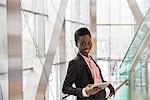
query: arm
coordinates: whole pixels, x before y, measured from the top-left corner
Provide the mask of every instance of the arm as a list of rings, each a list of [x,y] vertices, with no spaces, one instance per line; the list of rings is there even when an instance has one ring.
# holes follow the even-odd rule
[[[101,90],[100,88],[93,88],[93,84],[88,84],[86,87],[82,88],[76,88],[72,87],[72,84],[75,83],[76,79],[78,79],[78,72],[81,72],[79,71],[81,66],[80,66],[78,62],[74,61],[70,61],[72,62],[69,62],[69,64],[66,77],[63,85],[63,90],[62,88],[63,93],[77,96],[81,98],[86,97],[90,97],[88,96],[93,95],[95,94]]]
[[[72,87],[73,83],[75,83],[75,81],[77,78],[78,71],[80,66],[78,64],[78,62],[77,62],[73,60],[74,61],[69,62],[69,64],[66,77],[64,82],[63,87],[62,89],[63,93],[77,96],[79,97],[83,97],[82,94],[82,88],[76,88]]]

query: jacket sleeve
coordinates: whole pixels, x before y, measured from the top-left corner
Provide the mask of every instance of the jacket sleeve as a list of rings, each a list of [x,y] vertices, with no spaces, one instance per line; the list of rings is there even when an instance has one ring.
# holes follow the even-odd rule
[[[72,61],[69,62],[68,71],[67,69],[67,74],[64,81],[62,91],[63,93],[77,96],[81,98],[83,97],[82,94],[82,88],[77,88],[72,86],[75,82],[77,78],[79,70],[79,66],[80,67],[77,61],[72,60]]]

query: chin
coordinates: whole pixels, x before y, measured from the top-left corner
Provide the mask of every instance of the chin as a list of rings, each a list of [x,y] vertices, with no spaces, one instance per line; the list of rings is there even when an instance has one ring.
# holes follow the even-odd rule
[[[82,55],[87,56],[88,56],[88,53],[85,53]]]
[[[89,52],[81,52],[82,55],[87,56],[88,56]]]

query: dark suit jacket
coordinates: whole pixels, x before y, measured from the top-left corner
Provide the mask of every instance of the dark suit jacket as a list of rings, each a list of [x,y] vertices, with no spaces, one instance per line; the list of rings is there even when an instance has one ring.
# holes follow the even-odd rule
[[[77,100],[104,100],[104,99],[106,95],[106,94],[105,90],[100,91],[100,92],[95,95],[88,97],[83,97],[82,94],[82,89],[88,85],[89,84],[93,84],[94,82],[94,80],[93,80],[91,72],[88,66],[81,55],[78,52],[78,55],[74,59],[69,62],[69,64],[66,77],[64,82],[63,87],[62,89],[63,93],[77,96]],[[99,69],[101,78],[104,83],[104,80],[102,76],[100,68],[98,66],[94,60],[93,60]],[[76,87],[71,86],[73,85],[74,83]]]

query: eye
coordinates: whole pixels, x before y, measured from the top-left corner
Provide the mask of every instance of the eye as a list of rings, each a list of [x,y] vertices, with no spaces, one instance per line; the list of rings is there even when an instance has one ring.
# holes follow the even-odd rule
[[[88,42],[88,45],[91,45],[91,42]]]
[[[84,42],[82,42],[81,45],[84,46],[87,44]]]

